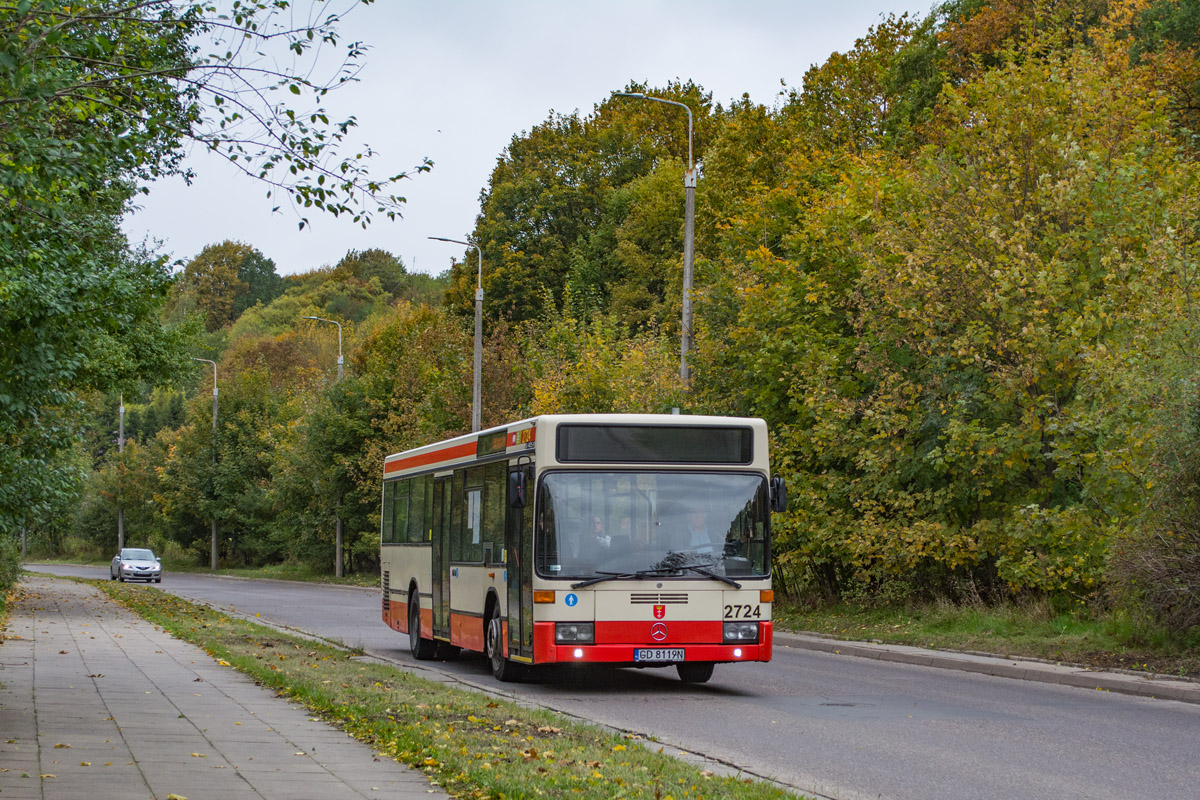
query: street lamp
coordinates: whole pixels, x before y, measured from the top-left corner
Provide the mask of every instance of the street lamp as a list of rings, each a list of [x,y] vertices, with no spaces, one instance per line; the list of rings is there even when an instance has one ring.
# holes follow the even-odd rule
[[[342,326],[336,321],[313,316],[301,316],[301,319],[307,319],[336,325],[338,330],[338,353],[337,362],[338,380],[342,380],[343,374],[342,335]]]
[[[212,424],[212,459],[215,467],[217,456],[217,442],[218,396],[217,373],[217,365],[215,361],[207,359],[193,357],[192,360],[211,364],[213,368],[213,378],[212,407],[213,411]],[[211,570],[216,572],[218,564],[218,527],[214,508],[211,523]],[[214,507],[216,498],[215,482],[216,478],[214,470]]]
[[[474,248],[478,256],[478,263],[477,286],[475,296],[475,317],[472,412],[472,432],[480,431],[481,426],[481,370],[482,348],[482,306],[483,300],[482,275],[482,253],[478,245],[467,241],[433,236],[428,239],[454,243]]]
[[[689,106],[682,102],[651,96],[638,92],[617,92],[613,95],[661,103],[682,108],[688,113],[688,164],[684,179],[685,193],[685,226],[681,356],[680,375],[685,387],[689,386],[690,372],[687,361],[692,342],[692,296],[694,251],[693,247],[696,179],[693,156],[693,114]]]
[[[339,498],[338,510],[335,514],[335,578],[343,578],[344,542],[344,535],[343,520],[340,513],[341,503],[341,498]],[[338,355],[337,360],[338,380],[342,380],[343,374],[342,334],[342,326],[336,321],[315,316],[301,316],[301,319],[323,322],[336,325],[338,330]]]
[[[119,463],[118,476],[118,552],[124,548],[124,512],[123,501],[124,497],[123,488],[124,466],[123,454],[125,442],[124,428],[125,408],[123,401],[123,392],[119,396],[119,417],[118,440]]]

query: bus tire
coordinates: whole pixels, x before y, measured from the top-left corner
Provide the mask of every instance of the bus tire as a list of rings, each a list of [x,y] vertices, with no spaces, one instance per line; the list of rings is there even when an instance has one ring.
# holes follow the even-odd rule
[[[504,657],[503,627],[498,602],[493,608],[485,633],[485,654],[488,659],[493,676],[500,682],[511,682],[518,681],[523,677],[524,673],[522,666]]]
[[[420,636],[420,614],[419,597],[416,592],[411,592],[408,607],[408,627],[410,652],[415,660],[429,660],[433,658],[435,650],[435,642],[430,639],[425,639]]]
[[[676,666],[679,678],[682,682],[689,683],[705,683],[710,680],[713,674],[715,665],[713,662],[691,662],[689,663],[677,663]]]

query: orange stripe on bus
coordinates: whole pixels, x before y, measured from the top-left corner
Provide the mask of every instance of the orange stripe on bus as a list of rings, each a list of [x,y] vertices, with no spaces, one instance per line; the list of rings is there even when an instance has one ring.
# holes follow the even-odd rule
[[[481,617],[451,612],[450,616],[451,636],[451,644],[482,653],[485,649],[485,642],[484,633],[485,623]]]
[[[475,455],[477,448],[476,442],[469,442],[463,444],[409,457],[386,463],[384,469],[385,474],[421,466],[425,466],[464,457]]]

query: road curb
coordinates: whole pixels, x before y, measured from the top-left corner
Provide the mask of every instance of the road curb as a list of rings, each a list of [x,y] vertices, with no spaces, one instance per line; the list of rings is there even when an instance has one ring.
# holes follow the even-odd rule
[[[775,645],[794,648],[896,663],[962,671],[1001,677],[1153,698],[1200,704],[1200,683],[1158,675],[1143,675],[1090,669],[1086,667],[1023,658],[984,654],[937,651],[910,646],[837,640],[818,635],[775,631],[774,636]]]

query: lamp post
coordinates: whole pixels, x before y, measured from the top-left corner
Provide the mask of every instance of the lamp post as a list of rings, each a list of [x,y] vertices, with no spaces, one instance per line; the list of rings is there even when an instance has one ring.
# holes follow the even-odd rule
[[[477,245],[467,241],[433,236],[428,239],[454,243],[474,248],[477,252],[478,260],[477,286],[475,296],[475,317],[472,412],[472,432],[478,432],[481,427],[481,370],[482,348],[482,306],[483,302],[482,273],[482,251]]]
[[[343,520],[340,513],[341,500],[339,496],[338,509],[335,513],[335,578],[342,578],[344,570],[343,564],[344,556],[344,535]],[[339,381],[343,378],[342,326],[336,321],[315,316],[300,316],[304,319],[328,323],[337,326],[338,334],[337,376]]]
[[[193,357],[192,360],[211,364],[213,368],[213,378],[212,407],[213,411],[212,422],[212,459],[215,468],[217,457],[217,444],[218,396],[217,373],[217,365],[215,361],[207,359]],[[218,527],[214,508],[211,521],[211,550],[210,567],[212,571],[216,571],[218,566]],[[214,481],[213,498],[215,507],[216,493],[215,483],[216,477],[214,469]]]
[[[692,296],[694,251],[693,247],[696,179],[693,156],[693,113],[689,106],[682,102],[651,96],[637,92],[615,92],[614,96],[650,101],[683,108],[688,114],[688,165],[684,176],[685,198],[684,271],[683,278],[682,323],[680,375],[685,388],[689,387],[690,373],[687,360],[692,344]]]
[[[301,319],[305,319],[328,323],[337,326],[338,332],[338,349],[337,364],[338,380],[342,380],[343,374],[342,334],[342,326],[336,321],[313,316],[301,316]]]
[[[125,407],[123,403],[123,392],[119,397],[119,417],[118,440],[119,463],[118,474],[118,515],[117,519],[118,527],[118,552],[124,548],[124,522],[123,489],[124,463],[122,457],[125,443],[124,428]]]

